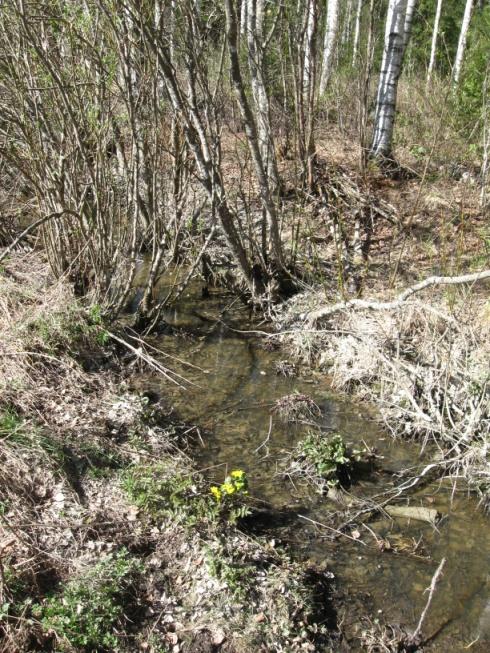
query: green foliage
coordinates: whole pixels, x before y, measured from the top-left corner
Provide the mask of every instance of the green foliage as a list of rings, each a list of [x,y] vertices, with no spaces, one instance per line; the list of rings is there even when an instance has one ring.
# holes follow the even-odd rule
[[[114,650],[119,643],[115,628],[122,618],[126,597],[131,587],[143,570],[142,563],[131,556],[127,550],[123,549],[114,555],[110,555],[89,570],[86,574],[68,582],[61,593],[51,596],[41,604],[37,604],[32,607],[33,614],[39,618],[44,629],[48,631],[54,631],[58,637],[68,642],[72,646],[85,651]]]
[[[249,592],[251,583],[253,583],[254,575],[256,571],[252,566],[244,564],[238,557],[238,552],[228,551],[226,546],[222,544],[216,549],[207,548],[206,556],[206,565],[209,572],[213,577],[226,584],[228,588],[237,599],[244,600]]]
[[[225,479],[225,481],[219,486],[211,485],[210,492],[219,506],[228,512],[228,521],[235,525],[239,519],[249,515],[249,508],[243,502],[243,498],[248,495],[248,479],[246,473],[242,470],[233,470]]]
[[[190,526],[202,521],[214,521],[218,517],[219,507],[211,496],[203,496],[190,474],[185,474],[172,467],[167,463],[159,463],[152,465],[136,465],[128,469],[123,477],[123,487],[128,494],[132,502],[144,512],[155,519],[172,518],[173,521]]]
[[[314,467],[316,474],[328,481],[328,484],[333,486],[338,484],[337,474],[340,468],[349,462],[344,441],[340,434],[334,434],[330,438],[319,432],[310,432],[306,438],[299,443],[299,455]]]
[[[490,74],[488,55],[490,47],[490,7],[486,7],[483,11],[478,12],[478,20],[473,20],[471,29],[469,33],[462,74],[458,90],[458,111],[461,121],[467,132],[472,132],[475,124],[480,118],[484,99],[483,94],[486,75]]]

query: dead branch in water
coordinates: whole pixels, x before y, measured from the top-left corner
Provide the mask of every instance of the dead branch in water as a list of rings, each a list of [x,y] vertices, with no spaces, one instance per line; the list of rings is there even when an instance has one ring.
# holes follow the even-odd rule
[[[424,609],[421,614],[418,624],[414,632],[410,637],[410,641],[413,643],[417,642],[420,636],[421,630],[427,614],[429,608],[431,604],[436,587],[439,579],[442,573],[446,560],[444,557],[441,561],[432,578],[431,583],[428,589],[429,593],[428,599]]]
[[[415,285],[408,288],[398,295],[395,300],[387,302],[382,302],[358,299],[353,299],[346,302],[341,302],[312,311],[303,315],[302,318],[307,320],[310,325],[314,324],[319,320],[344,310],[351,309],[384,310],[392,310],[401,307],[406,300],[414,294],[432,286],[441,285],[458,285],[468,283],[475,283],[490,278],[490,269],[478,272],[455,277],[447,276],[432,276]]]

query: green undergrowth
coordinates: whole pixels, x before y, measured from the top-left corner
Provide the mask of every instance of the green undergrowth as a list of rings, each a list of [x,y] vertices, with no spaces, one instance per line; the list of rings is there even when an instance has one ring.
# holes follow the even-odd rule
[[[129,554],[127,550],[122,549],[113,555],[109,555],[94,566],[68,582],[61,590],[47,597],[43,602],[32,606],[32,613],[40,622],[45,632],[54,634],[59,651],[70,650],[74,647],[84,651],[99,650],[117,650],[119,641],[116,631],[124,628],[124,623],[127,617],[136,585],[144,571],[143,563]]]
[[[318,430],[309,432],[297,445],[288,458],[285,472],[288,476],[301,478],[314,487],[318,491],[322,493],[330,488],[335,488],[350,480],[356,474],[356,467],[369,461],[370,453],[364,449],[351,449],[347,447],[343,436],[338,433],[331,433],[327,434]]]

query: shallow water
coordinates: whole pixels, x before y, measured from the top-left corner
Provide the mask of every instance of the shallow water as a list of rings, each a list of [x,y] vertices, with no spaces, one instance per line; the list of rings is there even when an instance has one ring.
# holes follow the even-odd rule
[[[417,445],[393,440],[377,424],[366,407],[355,405],[332,394],[326,379],[314,374],[291,378],[276,375],[276,363],[284,358],[284,352],[268,351],[264,346],[266,339],[237,331],[260,328],[250,322],[244,309],[229,298],[218,295],[202,301],[199,286],[193,286],[180,300],[178,306],[165,314],[164,319],[178,331],[150,339],[151,344],[185,363],[164,356],[161,361],[191,381],[184,390],[148,374],[135,379],[136,386],[163,395],[173,405],[178,416],[199,426],[195,436],[198,463],[211,482],[222,482],[228,469],[241,468],[248,473],[251,494],[265,506],[261,525],[269,536],[288,542],[296,551],[317,564],[333,572],[345,606],[345,614],[339,615],[353,651],[356,647],[355,632],[361,617],[367,616],[385,623],[399,623],[414,629],[427,600],[427,588],[441,559],[447,559],[443,577],[438,586],[422,631],[427,635],[437,634],[428,648],[434,651],[490,651],[490,533],[488,522],[473,499],[444,485],[430,485],[411,498],[411,504],[436,508],[445,516],[437,528],[425,523],[400,519],[371,521],[368,528],[359,525],[359,542],[341,536],[333,542],[325,528],[316,528],[298,515],[324,523],[337,505],[278,474],[285,456],[305,433],[306,426],[286,424],[270,412],[275,399],[294,392],[306,393],[321,407],[322,416],[318,423],[326,431],[340,431],[348,445],[374,447],[379,457],[373,470],[349,489],[356,497],[372,496],[401,482],[396,473],[407,468],[420,469],[423,465]],[[381,551],[374,538],[391,541],[392,550]],[[416,556],[409,552],[420,538]]]

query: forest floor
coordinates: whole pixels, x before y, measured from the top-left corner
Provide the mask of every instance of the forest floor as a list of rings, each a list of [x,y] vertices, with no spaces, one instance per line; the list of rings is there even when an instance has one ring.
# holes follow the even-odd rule
[[[335,388],[377,405],[384,424],[394,435],[419,439],[423,448],[430,440],[441,452],[438,469],[456,478],[463,475],[487,505],[490,498],[490,467],[487,454],[490,441],[490,322],[489,279],[472,279],[472,283],[446,285],[437,282],[397,304],[391,304],[406,289],[432,276],[456,277],[490,269],[490,223],[488,209],[481,209],[479,180],[472,164],[424,164],[402,149],[399,162],[404,173],[397,179],[385,177],[375,166],[360,175],[358,148],[334,131],[318,141],[317,150],[325,165],[325,185],[338,183],[339,193],[325,206],[308,213],[308,229],[303,232],[304,243],[297,248],[315,261],[316,269],[325,268],[323,279],[283,304],[276,313],[276,328],[295,357],[327,374]],[[359,278],[357,292],[347,288],[346,267],[331,265],[340,247],[332,236],[332,225],[338,222],[336,201],[344,210],[340,232],[346,236],[341,251],[346,252],[354,238],[356,209],[361,206],[352,187],[375,208],[381,202],[386,215],[375,215],[365,233],[361,256],[351,252],[352,267]],[[358,297],[371,306],[357,302]],[[341,303],[354,300],[348,307]]]

